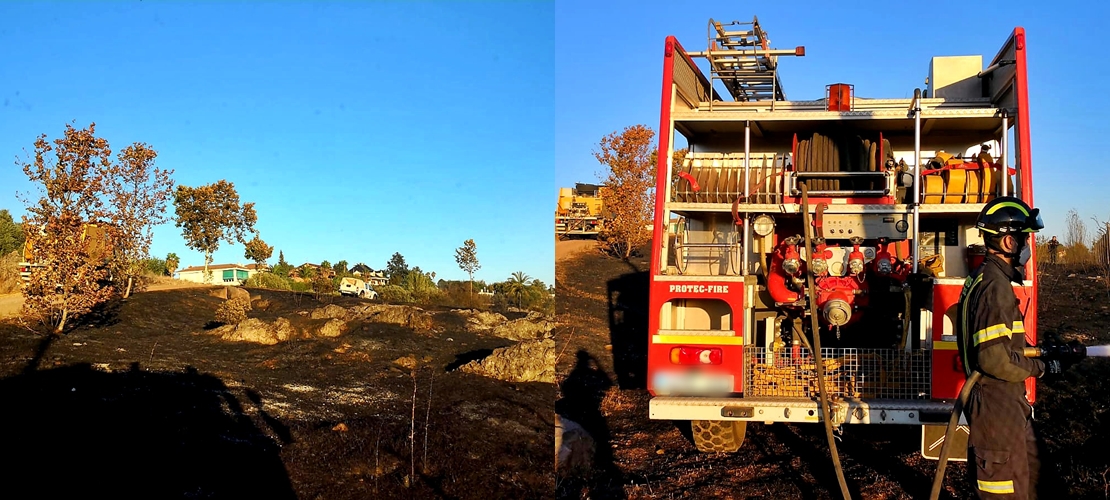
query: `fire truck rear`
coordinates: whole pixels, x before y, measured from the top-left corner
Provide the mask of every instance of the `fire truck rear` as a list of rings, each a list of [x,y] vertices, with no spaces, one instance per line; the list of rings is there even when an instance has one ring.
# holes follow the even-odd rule
[[[688,53],[673,36],[665,42],[658,168],[650,285],[648,380],[651,418],[691,421],[696,448],[703,451],[736,451],[741,446],[748,422],[774,423],[891,424],[922,426],[922,455],[936,459],[954,400],[965,378],[958,358],[954,324],[956,303],[967,276],[981,263],[985,252],[974,221],[986,202],[998,196],[1016,196],[1033,205],[1024,29],[1016,27],[991,61],[978,56],[932,57],[925,89],[906,89],[913,98],[859,98],[852,84],[828,84],[822,100],[788,101],[778,71],[780,58],[805,55],[804,48],[773,50],[757,19],[749,23],[709,22],[707,50]],[[1034,255],[1016,292],[1026,313],[1026,337],[1036,344],[1036,260]],[[679,164],[669,163],[680,133],[690,151]],[[955,459],[963,459],[962,446],[954,446]],[[1026,384],[1032,402],[1035,387],[1031,379]],[[694,59],[702,59],[709,72],[700,70]],[[822,410],[822,391],[830,410]]]

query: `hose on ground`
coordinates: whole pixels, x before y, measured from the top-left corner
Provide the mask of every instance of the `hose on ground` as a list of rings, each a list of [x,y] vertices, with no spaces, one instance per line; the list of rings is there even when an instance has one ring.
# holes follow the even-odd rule
[[[954,405],[952,413],[946,430],[938,463],[938,468],[933,483],[930,495],[930,500],[937,500],[941,489],[942,489],[948,458],[950,451],[951,437],[957,428],[959,419],[971,391],[982,375],[980,371],[975,370],[965,382]]]
[[[819,401],[821,406],[820,413],[823,421],[838,482],[844,499],[850,500],[851,496],[847,486],[835,441],[832,428],[830,406],[828,402],[827,389],[825,383],[825,368],[821,354],[820,333],[817,311],[816,298],[816,289],[812,272],[806,272],[811,324],[811,330],[813,337],[813,351],[815,358],[818,381]],[[813,256],[813,230],[808,209],[808,189],[805,183],[801,183],[801,209],[803,217],[804,235],[807,256]]]

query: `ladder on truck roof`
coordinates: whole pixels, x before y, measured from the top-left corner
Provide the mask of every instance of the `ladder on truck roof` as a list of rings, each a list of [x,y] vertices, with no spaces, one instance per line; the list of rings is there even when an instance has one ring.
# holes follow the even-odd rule
[[[726,24],[710,19],[707,31],[708,49],[703,52],[689,52],[690,57],[705,57],[710,63],[710,81],[720,80],[735,100],[739,102],[760,101],[785,101],[786,99],[777,71],[778,56],[785,55],[804,56],[804,47],[800,46],[792,50],[780,50],[770,49],[766,32],[761,27],[757,17],[753,17],[753,21],[747,24],[736,21]],[[730,31],[726,27],[741,26],[751,28],[738,31]]]

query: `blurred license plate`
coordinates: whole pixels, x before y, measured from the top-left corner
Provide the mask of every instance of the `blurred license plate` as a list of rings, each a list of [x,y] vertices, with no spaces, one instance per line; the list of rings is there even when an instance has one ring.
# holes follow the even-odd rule
[[[656,393],[661,395],[666,394],[676,395],[687,394],[727,394],[734,391],[734,376],[730,374],[711,374],[691,372],[662,372],[655,375],[653,381],[653,387]]]

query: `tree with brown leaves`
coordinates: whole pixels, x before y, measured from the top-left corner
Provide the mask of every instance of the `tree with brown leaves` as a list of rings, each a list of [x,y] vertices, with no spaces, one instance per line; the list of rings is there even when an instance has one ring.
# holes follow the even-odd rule
[[[240,205],[239,196],[232,183],[222,180],[215,183],[194,188],[181,185],[177,186],[175,194],[176,226],[182,228],[187,247],[205,254],[204,273],[206,283],[212,279],[209,267],[212,261],[212,254],[219,249],[220,241],[245,243],[245,235],[254,231],[253,227],[257,220],[253,202]]]
[[[655,180],[655,166],[652,161],[653,157],[652,139],[655,133],[645,125],[635,125],[603,137],[599,143],[599,150],[594,152],[595,158],[609,169],[603,180],[608,189],[602,191],[603,204],[610,217],[606,222],[606,236],[604,243],[609,251],[625,259],[629,258],[633,250],[648,241],[651,233],[644,228],[652,223]]]
[[[146,286],[137,278],[142,275],[144,261],[149,258],[149,250],[153,235],[153,227],[167,221],[166,205],[173,193],[172,170],[160,170],[153,165],[158,153],[145,143],[135,143],[121,150],[116,162],[106,174],[105,191],[114,209],[109,216],[117,234],[118,244],[113,277],[121,282],[126,278],[126,286],[123,291],[123,298],[128,298],[137,282],[140,289]]]
[[[115,291],[108,283],[112,241],[102,238],[104,225],[99,224],[91,231],[88,223],[100,223],[109,217],[101,196],[106,174],[111,168],[111,151],[107,141],[95,136],[95,123],[85,129],[77,129],[67,124],[62,138],[48,141],[45,134],[36,139],[32,158],[22,163],[17,161],[29,179],[40,191],[40,199],[32,201],[28,194],[20,195],[28,213],[23,219],[24,234],[31,246],[31,261],[43,265],[30,275],[30,283],[24,289],[23,316],[37,318],[51,325],[58,334],[64,331],[68,320],[87,313],[110,299]]]
[[[272,255],[273,246],[269,246],[256,234],[254,238],[245,244],[245,258],[256,263],[256,271],[260,272],[267,267],[266,262]]]

